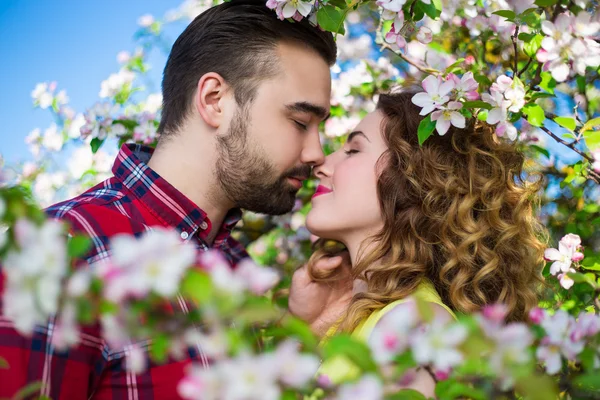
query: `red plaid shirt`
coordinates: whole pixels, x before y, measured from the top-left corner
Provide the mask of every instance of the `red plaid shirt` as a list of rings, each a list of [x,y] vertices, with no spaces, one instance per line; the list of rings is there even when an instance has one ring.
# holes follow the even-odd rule
[[[54,400],[103,399],[178,399],[176,388],[184,373],[185,366],[195,359],[207,365],[207,359],[199,347],[188,349],[189,358],[183,361],[172,360],[162,365],[149,364],[149,368],[139,376],[124,370],[124,360],[127,349],[110,349],[100,335],[98,327],[84,327],[79,345],[65,353],[53,349],[50,338],[53,332],[53,319],[45,326],[37,326],[31,338],[22,337],[14,330],[11,322],[0,315],[0,356],[8,362],[10,369],[0,369],[0,398],[9,397],[28,383],[39,381],[43,384],[41,393]],[[109,241],[112,236],[124,233],[138,235],[156,226],[172,227],[179,231],[182,239],[193,242],[200,251],[210,247],[205,240],[211,229],[211,223],[204,212],[185,196],[146,165],[152,153],[152,149],[137,145],[122,145],[112,169],[114,176],[75,198],[47,208],[47,215],[70,222],[73,232],[84,233],[92,238],[93,248],[87,259],[89,263],[108,257]],[[241,217],[241,210],[232,210],[227,216],[211,247],[221,250],[233,265],[248,255],[243,247],[229,235],[231,230]],[[180,307],[183,312],[187,310],[184,302],[180,301]],[[2,281],[0,273],[0,295],[2,292]]]

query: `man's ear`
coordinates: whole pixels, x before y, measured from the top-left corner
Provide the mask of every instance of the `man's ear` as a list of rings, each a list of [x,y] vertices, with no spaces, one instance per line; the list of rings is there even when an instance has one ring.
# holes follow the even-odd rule
[[[225,114],[223,108],[225,101],[225,97],[230,88],[222,76],[214,72],[210,72],[203,75],[198,82],[196,94],[194,101],[196,109],[206,124],[214,128],[218,128],[221,124]]]

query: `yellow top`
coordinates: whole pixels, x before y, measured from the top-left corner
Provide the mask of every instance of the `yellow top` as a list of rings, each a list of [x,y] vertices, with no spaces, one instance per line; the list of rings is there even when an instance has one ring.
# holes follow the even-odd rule
[[[359,374],[359,369],[352,361],[343,356],[338,356],[323,363],[318,372],[318,375],[324,374],[335,384],[356,379]],[[397,300],[374,312],[356,327],[352,333],[352,337],[363,342],[367,342],[376,325],[382,317],[391,311],[396,305],[404,303],[411,299],[408,298]],[[448,306],[442,302],[441,297],[435,289],[432,283],[428,280],[424,280],[412,295],[428,302],[436,304],[442,307],[450,313],[455,320],[456,318],[454,313]],[[325,336],[324,341],[335,333],[336,325],[329,330]]]

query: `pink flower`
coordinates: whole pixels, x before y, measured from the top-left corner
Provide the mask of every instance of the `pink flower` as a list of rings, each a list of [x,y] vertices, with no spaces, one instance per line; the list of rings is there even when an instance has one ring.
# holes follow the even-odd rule
[[[405,48],[407,44],[406,39],[402,36],[401,31],[404,24],[404,15],[402,11],[399,11],[396,15],[390,31],[385,35],[385,39],[387,43],[393,44],[394,43],[401,49]]]
[[[394,12],[401,12],[403,7],[406,2],[406,0],[376,0],[376,4],[386,10]]]
[[[573,340],[573,332],[576,326],[575,319],[564,310],[558,310],[554,315],[543,320],[541,326],[545,329],[546,335],[542,340],[536,354],[539,361],[545,362],[546,366],[546,373],[553,374],[559,372],[562,367],[562,357],[572,361],[576,359],[577,355],[584,349],[584,342],[577,340]]]
[[[453,102],[448,103],[448,106],[439,110],[433,112],[431,116],[431,121],[436,121],[436,129],[440,135],[445,135],[449,129],[451,125],[461,129],[465,127],[466,120],[464,116],[456,110],[462,109],[462,103],[455,101],[451,101]]]
[[[567,272],[571,272],[571,266],[572,262],[577,262],[583,260],[583,254],[579,252],[581,240],[579,236],[574,234],[568,234],[559,241],[558,249],[552,248],[546,249],[544,253],[544,258],[548,261],[554,261],[550,268],[550,272],[553,276],[560,272],[566,273]]]
[[[567,273],[561,273],[557,275],[557,277],[561,286],[566,289],[570,289],[574,284],[575,283],[573,279],[567,275],[569,274]],[[577,272],[572,268],[570,268],[568,272],[572,273]]]
[[[594,151],[593,150],[592,155],[594,161],[592,164],[592,169],[593,167],[594,171],[600,173],[600,149],[598,149]]]
[[[507,306],[503,304],[495,304],[491,305],[488,305],[483,308],[482,313],[485,318],[491,321],[499,324],[503,323],[506,316],[508,312]]]
[[[529,318],[532,323],[536,324],[540,324],[546,316],[545,312],[542,308],[536,307],[529,312]]]
[[[415,94],[412,98],[412,103],[422,108],[420,115],[426,115],[439,108],[450,100],[449,94],[454,87],[454,82],[450,81],[443,81],[441,77],[437,77],[430,75],[422,81],[422,86],[425,90],[425,92]]]
[[[452,73],[448,74],[447,80],[453,81],[455,86],[456,99],[465,98],[470,101],[478,99],[479,95],[477,91],[479,84],[475,80],[472,72],[469,71],[460,78],[456,75]]]
[[[432,31],[429,27],[421,26],[418,31],[416,37],[418,41],[424,44],[429,44],[432,40]]]
[[[594,336],[600,332],[600,316],[593,313],[583,312],[579,315],[571,334],[571,340],[576,341],[582,340],[583,338],[590,337]]]

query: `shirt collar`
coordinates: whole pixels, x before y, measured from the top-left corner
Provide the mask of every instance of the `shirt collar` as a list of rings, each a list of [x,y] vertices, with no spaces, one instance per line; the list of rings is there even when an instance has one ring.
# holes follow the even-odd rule
[[[212,227],[211,222],[204,211],[177,189],[160,176],[147,165],[155,149],[137,144],[123,144],[116,158],[112,171],[116,179],[129,189],[138,200],[147,206],[149,210],[162,220],[182,233],[182,238],[192,237],[197,232],[202,239],[206,239]],[[241,209],[235,208],[228,212],[219,231],[216,236],[221,241],[227,238],[233,228],[242,217]]]

